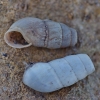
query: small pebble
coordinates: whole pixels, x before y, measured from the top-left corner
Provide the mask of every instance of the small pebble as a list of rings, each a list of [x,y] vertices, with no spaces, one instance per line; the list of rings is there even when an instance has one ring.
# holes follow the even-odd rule
[[[7,53],[3,53],[3,56],[6,57],[7,57]]]
[[[28,64],[31,65],[35,63],[29,62]]]

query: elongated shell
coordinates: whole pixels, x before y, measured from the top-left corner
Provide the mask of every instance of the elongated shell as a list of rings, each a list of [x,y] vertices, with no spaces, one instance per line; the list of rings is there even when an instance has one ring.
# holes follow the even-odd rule
[[[23,80],[24,84],[25,84],[31,88],[38,91],[43,92],[50,92],[58,90],[64,87],[66,87],[72,85],[78,81],[83,79],[88,75],[92,73],[92,72],[96,70],[95,69],[93,64],[91,60],[88,55],[84,54],[77,54],[79,55],[75,55],[67,56],[63,58],[54,60],[47,63],[42,63],[42,62],[34,64],[34,65],[26,70],[23,76]]]
[[[12,26],[8,29],[8,31],[5,33],[4,38],[5,41],[10,46],[15,48],[24,48],[24,47],[27,47],[31,45],[33,45],[38,47],[46,47],[46,48],[50,48],[50,49],[56,49],[56,48],[64,48],[69,46],[74,46],[77,43],[77,33],[75,29],[69,27],[62,23],[58,23],[50,20],[42,20],[37,18],[31,18],[31,17],[24,18],[17,21],[14,24],[12,24]],[[21,41],[21,38],[23,37],[24,40],[22,40],[22,41],[24,41],[24,42],[19,42],[19,40],[18,40],[20,38],[20,41]],[[18,36],[16,36],[17,34],[21,34],[23,36],[20,38],[20,35],[19,35],[19,37]],[[15,37],[18,37],[18,39],[15,39]],[[13,35],[15,35],[14,37]],[[17,41],[18,40],[18,41]]]

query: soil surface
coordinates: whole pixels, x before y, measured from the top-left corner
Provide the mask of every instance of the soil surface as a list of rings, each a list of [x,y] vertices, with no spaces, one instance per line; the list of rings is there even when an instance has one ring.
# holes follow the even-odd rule
[[[0,100],[100,100],[100,0],[0,0]],[[31,89],[23,84],[22,80],[23,74],[25,70],[25,66],[22,62],[31,63],[42,62],[46,62],[72,54],[78,54],[81,53],[85,53],[89,55],[93,62],[95,66],[96,71],[84,79],[78,82],[72,86],[58,90],[58,91],[51,93],[41,93]],[[25,17],[34,17],[42,19],[51,19],[51,20],[64,23],[70,27],[77,29],[79,41],[78,44],[74,47],[70,47],[62,49],[58,49],[52,50],[44,48],[39,48],[32,46],[27,48],[21,49],[15,49],[7,45],[4,40],[4,34],[14,22]]]

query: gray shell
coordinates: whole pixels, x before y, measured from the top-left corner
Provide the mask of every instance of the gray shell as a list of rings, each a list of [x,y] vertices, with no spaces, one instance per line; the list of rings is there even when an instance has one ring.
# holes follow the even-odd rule
[[[4,38],[5,42],[10,46],[16,48],[22,48],[27,47],[31,45],[33,45],[39,47],[44,47],[52,49],[60,48],[64,48],[70,46],[74,46],[77,42],[77,33],[75,29],[69,27],[62,23],[58,23],[50,20],[43,20],[36,18],[26,17],[28,18],[24,18],[17,21],[13,24],[12,25],[6,33],[5,32]],[[9,40],[10,32],[14,32],[12,31],[16,31],[21,33],[25,40],[29,43],[28,45],[16,44],[15,44]]]
[[[76,55],[66,56],[66,57],[54,60],[47,63],[42,63],[42,62],[34,64],[34,65],[26,70],[23,76],[23,83],[33,89],[37,91],[44,92],[52,92],[60,89],[64,87],[66,87],[72,85],[80,80],[84,79],[85,77],[95,71],[94,65],[93,64],[91,60],[88,55],[84,54],[80,54]]]

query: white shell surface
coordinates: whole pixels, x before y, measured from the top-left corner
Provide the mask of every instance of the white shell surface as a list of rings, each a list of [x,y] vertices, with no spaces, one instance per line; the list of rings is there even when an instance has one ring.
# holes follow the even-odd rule
[[[77,55],[73,55],[65,57],[64,58],[68,63],[74,72],[76,77],[77,77],[77,80],[80,80],[86,77],[88,73],[87,72],[83,64],[80,59],[79,59]]]
[[[63,86],[64,87],[70,86],[71,85],[77,82],[78,81],[76,76],[75,75],[75,74],[70,66],[66,61],[66,59],[65,61],[62,57],[61,59],[54,60],[49,62],[49,63],[52,68],[53,70],[54,68],[54,70],[57,75]],[[60,75],[60,73],[61,73],[61,74]],[[74,78],[71,78],[72,77]]]
[[[85,68],[88,74],[92,74],[90,73],[94,72],[95,69],[93,64],[90,58],[90,57],[85,54],[78,54],[77,56],[79,57],[81,61],[84,65]]]
[[[31,88],[38,91],[43,92],[51,92],[61,89],[61,88],[69,86],[75,83],[79,80],[83,79],[88,75],[92,73],[92,72],[96,70],[95,69],[93,64],[91,60],[88,55],[84,54],[77,54],[79,55],[75,55],[67,56],[63,58],[54,60],[47,63],[37,63],[35,64],[31,67],[26,70],[23,77],[23,83],[30,87]],[[81,61],[80,59],[81,57]]]
[[[59,89],[63,87],[58,77],[55,72],[52,68],[48,63],[38,63],[34,65],[32,65],[34,66],[30,68],[24,73],[23,80],[24,84],[25,84],[34,89],[38,91],[43,92],[54,91]]]

